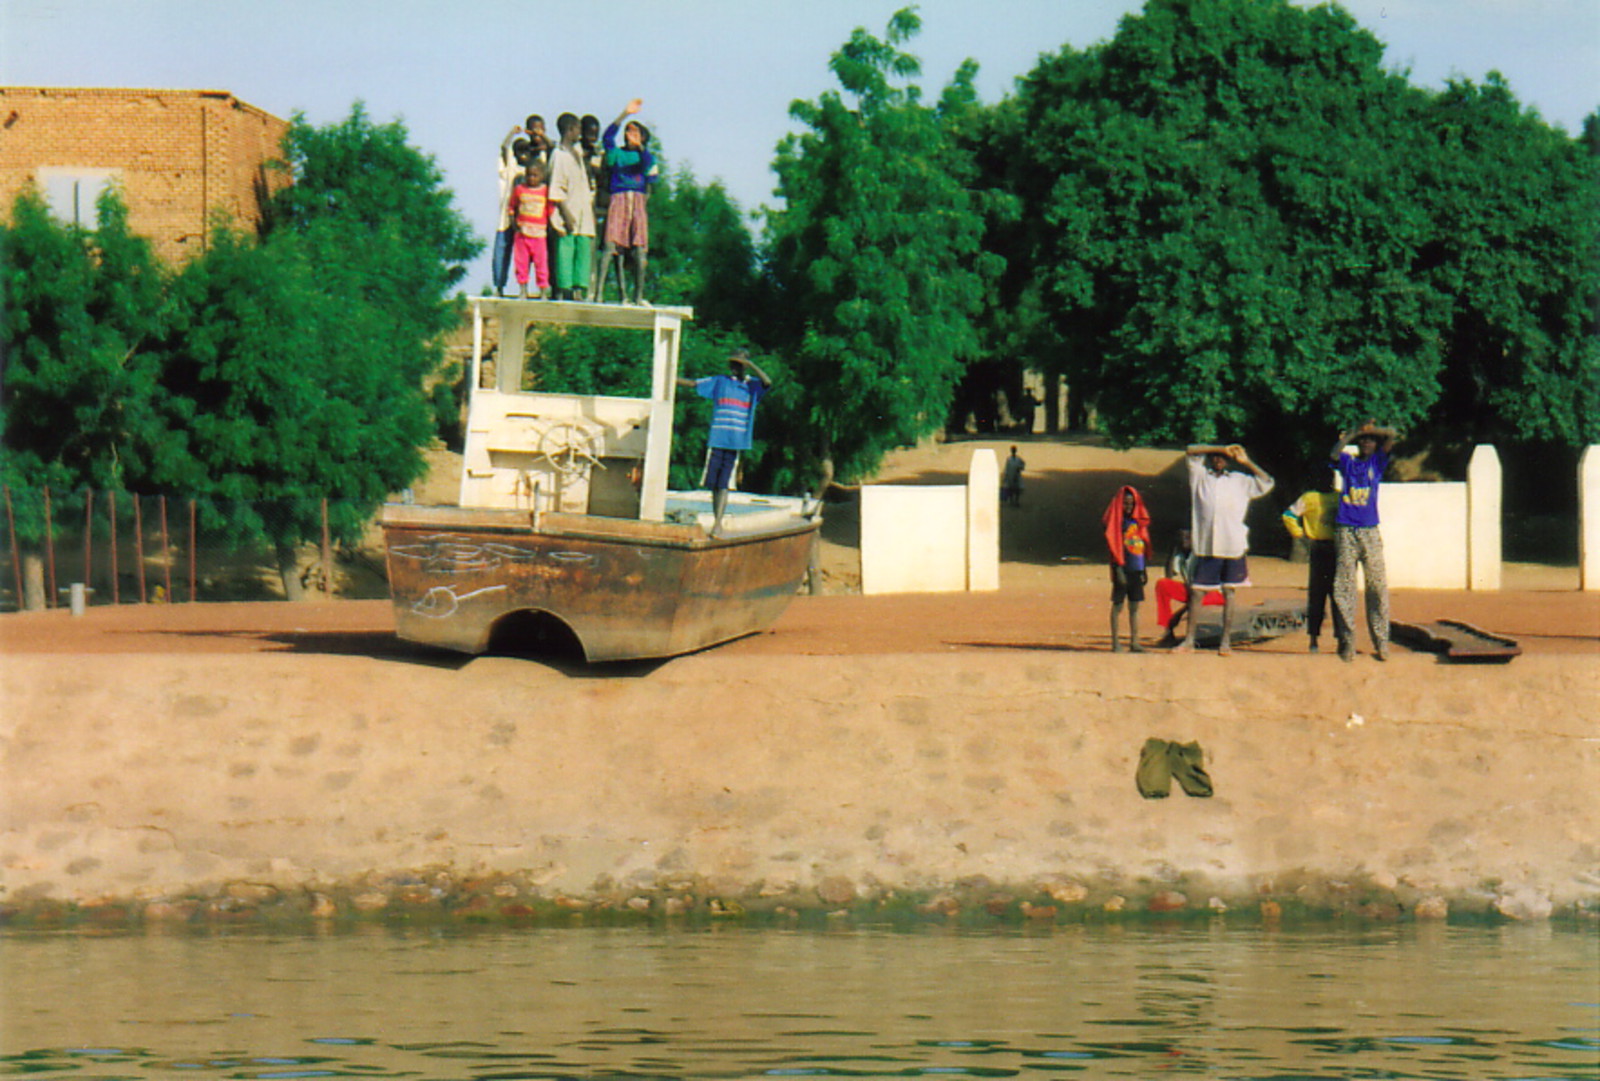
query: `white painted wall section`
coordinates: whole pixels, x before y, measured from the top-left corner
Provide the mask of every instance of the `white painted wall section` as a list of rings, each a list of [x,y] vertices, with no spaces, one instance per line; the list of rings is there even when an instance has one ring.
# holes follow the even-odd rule
[[[967,488],[963,486],[866,485],[861,488],[861,569],[863,594],[964,591],[967,587],[966,550]]]
[[[1600,446],[1588,446],[1580,458],[1578,473],[1579,495],[1579,543],[1580,589],[1586,591],[1600,591]]]
[[[1468,581],[1467,536],[1468,485],[1461,482],[1440,483],[1385,483],[1380,490],[1380,533],[1383,538],[1387,580],[1390,588],[1465,589]]]
[[[1468,552],[1468,588],[1472,590],[1498,590],[1501,586],[1502,558],[1502,472],[1499,457],[1493,446],[1480,444],[1474,451],[1468,466],[1468,518],[1466,539]]]
[[[966,588],[970,591],[994,591],[1000,588],[999,565],[1000,558],[999,469],[997,457],[993,449],[981,449],[974,452],[970,463],[966,491]]]

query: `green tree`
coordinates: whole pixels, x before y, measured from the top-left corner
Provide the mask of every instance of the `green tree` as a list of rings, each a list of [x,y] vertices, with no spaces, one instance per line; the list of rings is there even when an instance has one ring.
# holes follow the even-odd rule
[[[1426,113],[1431,152],[1418,162],[1433,205],[1433,232],[1419,252],[1419,268],[1433,288],[1450,298],[1441,399],[1432,419],[1442,434],[1469,442],[1540,441],[1579,447],[1600,441],[1600,170],[1596,148],[1545,124],[1535,113],[1520,107],[1498,74],[1491,73],[1482,87],[1458,80],[1432,99]]]
[[[654,186],[651,194],[652,270],[658,280],[650,295],[659,303],[691,305],[695,310],[697,325],[734,328],[754,319],[762,304],[755,241],[742,211],[718,181],[701,185],[689,170],[679,168]]]
[[[1428,223],[1401,162],[1418,135],[1414,119],[1420,97],[1380,66],[1382,46],[1335,6],[1301,10],[1281,0],[1151,0],[1106,46],[1049,57],[1025,80],[1026,152],[1050,181],[1046,190],[1030,192],[1030,213],[1040,227],[1039,267],[1049,287],[1074,389],[1092,395],[1109,433],[1119,441],[1240,438],[1283,445],[1302,435],[1308,448],[1323,441],[1329,420],[1380,414],[1406,426],[1420,419],[1435,396],[1444,304],[1410,277],[1411,259]]]
[[[144,481],[164,449],[152,430],[154,419],[148,408],[157,373],[142,349],[166,320],[165,275],[147,242],[129,231],[126,207],[114,186],[98,198],[98,226],[92,231],[55,220],[39,191],[26,188],[13,203],[11,223],[0,231],[0,316],[4,347],[4,404],[0,414],[6,483],[35,488],[47,485],[60,492],[86,488],[126,488]]]
[[[147,242],[130,231],[125,205],[114,186],[101,193],[95,230],[57,222],[37,189],[24,189],[13,203],[11,221],[0,228],[0,478],[11,491],[19,540],[27,547],[21,560],[25,592],[18,605],[39,609],[45,602],[42,556],[34,546],[44,532],[39,489],[49,487],[58,520],[76,517],[87,489],[141,490],[172,448],[159,437],[160,421],[151,410],[151,392],[159,374],[143,346],[163,326],[168,314],[164,292],[165,274]]]
[[[781,487],[869,475],[889,448],[914,441],[942,426],[964,363],[978,348],[971,318],[983,300],[984,282],[995,270],[995,259],[981,251],[983,224],[976,197],[968,188],[971,160],[955,152],[950,128],[969,99],[973,67],[965,65],[937,108],[923,104],[919,88],[904,81],[921,71],[917,58],[899,49],[921,26],[912,9],[894,14],[882,40],[859,28],[829,62],[843,90],[791,105],[791,115],[808,129],[781,142],[775,163],[783,206],[768,216],[767,252],[776,293],[766,329],[768,344],[791,360],[793,390],[764,407],[774,458],[768,472]]]
[[[384,496],[416,481],[423,469],[421,449],[432,437],[432,407],[423,383],[443,362],[443,334],[458,322],[458,301],[448,294],[478,247],[431,158],[408,144],[402,124],[373,125],[358,103],[344,122],[314,129],[297,115],[284,144],[293,183],[273,199],[260,243],[221,227],[210,250],[181,273],[174,284],[177,321],[163,345],[162,407],[187,458],[164,478],[169,485],[206,496],[216,526],[242,539],[264,539],[276,548],[287,595],[299,596],[294,547],[320,534],[319,498],[328,496],[334,535],[353,541]]]
[[[1373,414],[1410,428],[1436,417],[1494,416],[1500,429],[1573,431],[1554,403],[1583,374],[1581,316],[1594,293],[1572,283],[1592,271],[1593,206],[1570,196],[1588,181],[1559,135],[1505,102],[1438,99],[1381,67],[1382,45],[1335,5],[1301,9],[1281,0],[1150,0],[1106,45],[1048,56],[1023,82],[1024,152],[1038,179],[1020,192],[1039,240],[1032,262],[1046,287],[1074,389],[1094,395],[1103,424],[1119,442],[1240,438],[1295,455],[1318,451],[1331,427]],[[1518,283],[1511,296],[1490,297],[1506,274]],[[1522,380],[1534,383],[1535,394],[1513,401]],[[1532,280],[1564,260],[1542,289]]]

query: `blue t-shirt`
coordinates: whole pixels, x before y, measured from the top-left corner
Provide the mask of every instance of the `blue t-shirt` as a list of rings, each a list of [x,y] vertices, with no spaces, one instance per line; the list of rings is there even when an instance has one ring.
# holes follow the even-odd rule
[[[1335,525],[1362,528],[1376,527],[1379,523],[1378,500],[1379,485],[1390,461],[1389,453],[1379,447],[1367,458],[1341,453],[1332,466],[1343,478],[1343,489],[1335,519]]]
[[[1142,571],[1146,569],[1146,554],[1144,541],[1140,531],[1138,522],[1132,517],[1125,517],[1123,524],[1122,544],[1124,557],[1123,566],[1128,570]]]
[[[696,393],[714,402],[709,441],[710,448],[741,451],[751,448],[755,407],[768,389],[759,379],[749,378],[741,381],[728,375],[718,375],[697,380],[695,385]]]

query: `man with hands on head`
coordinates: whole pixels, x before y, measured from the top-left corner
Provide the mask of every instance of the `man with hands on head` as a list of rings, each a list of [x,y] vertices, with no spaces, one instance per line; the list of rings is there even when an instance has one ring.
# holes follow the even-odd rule
[[[1274,479],[1251,460],[1242,445],[1195,444],[1186,449],[1191,503],[1191,539],[1194,554],[1193,573],[1190,581],[1186,636],[1175,651],[1193,651],[1202,592],[1221,590],[1223,596],[1222,633],[1219,655],[1231,655],[1230,630],[1235,588],[1249,585],[1247,560],[1248,532],[1245,520],[1250,502],[1272,491]]]

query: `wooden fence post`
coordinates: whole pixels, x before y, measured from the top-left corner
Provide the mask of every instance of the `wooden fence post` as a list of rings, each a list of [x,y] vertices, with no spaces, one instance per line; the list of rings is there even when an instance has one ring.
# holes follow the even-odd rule
[[[3,489],[8,528],[9,542],[15,582],[17,611],[22,611],[24,607],[24,589],[19,546],[17,541],[14,520],[14,513],[9,486],[5,485]]]
[[[53,524],[52,507],[49,486],[44,486],[43,491],[48,585],[46,597],[46,608],[54,607],[57,602],[57,588],[53,533]]]
[[[189,517],[189,537],[188,552],[189,574],[189,602],[194,603],[197,599],[197,580],[196,557],[197,531],[197,505],[195,499],[190,499],[188,503]]]
[[[164,579],[165,598],[167,603],[176,603],[172,591],[170,538],[168,529],[167,500],[164,494],[159,497],[160,525]]]
[[[117,536],[116,503],[115,490],[108,490],[108,516],[110,527],[111,594],[113,605],[120,605],[119,558]]]
[[[136,493],[133,497],[137,578],[139,590],[139,600],[141,604],[147,603],[145,568],[143,556],[142,519],[141,499]]]
[[[87,489],[85,493],[84,549],[82,581],[86,590],[92,589],[92,517],[93,489]]]
[[[321,500],[321,556],[323,571],[323,591],[326,599],[331,599],[333,595],[333,575],[330,530],[329,526],[328,499],[324,496]]]

